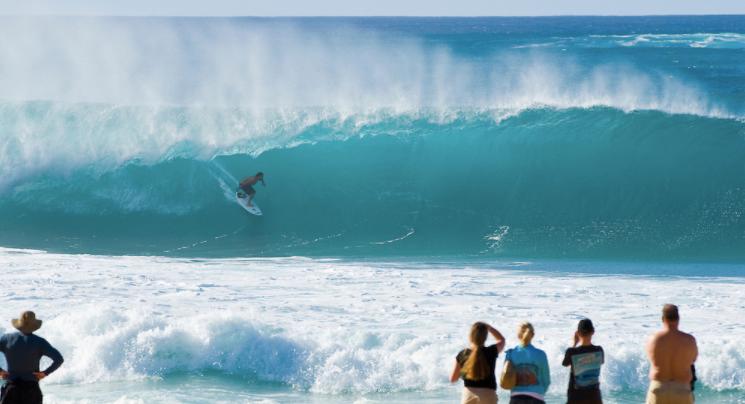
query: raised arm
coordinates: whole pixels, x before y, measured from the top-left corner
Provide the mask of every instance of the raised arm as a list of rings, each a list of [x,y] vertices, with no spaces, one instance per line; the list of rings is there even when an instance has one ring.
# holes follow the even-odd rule
[[[562,362],[562,366],[567,367],[571,365],[571,358],[569,354],[569,350],[567,350],[566,352],[565,350],[565,355],[563,360]],[[575,331],[573,335],[573,342],[572,347],[576,347],[579,341],[579,335],[578,331]]]
[[[565,350],[565,355],[563,360],[562,362],[562,366],[567,367],[571,365],[571,358],[569,354],[569,350],[567,350],[566,352]]]
[[[506,341],[503,335],[496,329],[490,325],[487,324],[488,330],[491,335],[492,335],[496,342],[498,352],[502,352],[505,346],[506,342]]]

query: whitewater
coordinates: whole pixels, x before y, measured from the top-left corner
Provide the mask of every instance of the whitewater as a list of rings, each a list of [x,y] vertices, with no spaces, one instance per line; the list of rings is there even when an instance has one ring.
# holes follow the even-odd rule
[[[589,276],[573,270],[593,263],[492,262],[490,266],[388,262],[352,262],[329,259],[288,258],[260,259],[178,259],[159,257],[117,257],[49,254],[37,250],[1,250],[6,288],[13,291],[4,295],[1,302],[10,314],[26,308],[31,298],[37,311],[45,314],[44,335],[66,352],[66,362],[46,388],[51,402],[78,400],[86,402],[228,402],[228,395],[244,402],[402,402],[423,396],[425,402],[455,402],[461,387],[448,385],[447,377],[455,354],[467,344],[467,331],[474,318],[489,321],[507,335],[509,345],[515,345],[517,324],[529,318],[538,330],[535,345],[547,350],[553,381],[548,402],[558,402],[565,393],[568,373],[560,364],[577,320],[589,315],[597,327],[597,342],[604,347],[607,357],[601,380],[608,402],[630,403],[642,401],[648,369],[642,345],[657,326],[660,306],[667,301],[685,302],[683,327],[697,336],[701,355],[697,363],[700,382],[697,402],[741,402],[745,381],[743,279],[735,277],[662,277],[615,274]],[[206,379],[210,389],[189,388],[170,379],[188,383]]]
[[[0,261],[4,282],[0,331],[11,331],[8,320],[31,308],[45,321],[40,333],[60,348],[67,362],[42,385],[49,403],[191,403],[212,402],[313,403],[456,402],[461,388],[446,381],[456,353],[465,346],[468,328],[476,320],[492,322],[514,345],[516,325],[527,319],[537,327],[536,344],[548,353],[553,381],[547,403],[563,402],[568,372],[559,363],[579,318],[592,317],[607,356],[601,379],[606,403],[641,403],[649,367],[642,348],[648,335],[659,326],[659,308],[668,301],[681,305],[682,328],[696,335],[699,345],[697,403],[742,403],[745,389],[745,325],[742,321],[745,269],[745,16],[691,17],[399,18],[146,18],[0,17]],[[267,185],[256,189],[263,217],[249,216],[235,204],[233,193],[239,179],[264,171]]]

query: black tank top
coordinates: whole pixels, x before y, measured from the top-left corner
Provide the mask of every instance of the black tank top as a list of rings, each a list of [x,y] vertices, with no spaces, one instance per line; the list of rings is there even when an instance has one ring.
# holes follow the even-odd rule
[[[487,359],[489,367],[489,375],[486,379],[478,380],[473,380],[463,377],[465,387],[486,388],[496,390],[497,386],[496,382],[495,373],[496,362],[499,352],[496,344],[484,348],[483,351]],[[460,351],[456,357],[458,364],[462,367],[464,365],[471,353],[471,349],[465,349]]]

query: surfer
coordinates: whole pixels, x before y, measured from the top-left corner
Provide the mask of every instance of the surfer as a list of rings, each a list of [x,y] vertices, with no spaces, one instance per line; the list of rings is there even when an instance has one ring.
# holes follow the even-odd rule
[[[250,207],[253,206],[252,200],[257,191],[252,187],[260,181],[264,187],[265,185],[264,178],[264,174],[261,172],[259,172],[253,176],[246,177],[240,182],[238,196],[241,198],[248,197],[247,205]]]

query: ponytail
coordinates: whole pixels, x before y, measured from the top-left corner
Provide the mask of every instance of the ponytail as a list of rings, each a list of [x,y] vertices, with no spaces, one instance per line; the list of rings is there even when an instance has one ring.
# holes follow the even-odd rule
[[[464,377],[470,380],[481,380],[486,379],[489,375],[490,368],[489,368],[487,359],[483,352],[483,345],[473,350],[464,364],[463,369]]]
[[[474,347],[462,368],[462,373],[464,377],[470,380],[481,380],[485,379],[489,376],[490,368],[484,351],[484,343],[487,337],[488,330],[486,324],[479,322],[472,324],[470,335],[470,340]]]
[[[527,322],[520,323],[518,337],[522,345],[526,346],[530,344],[535,334],[534,328],[531,323]]]

